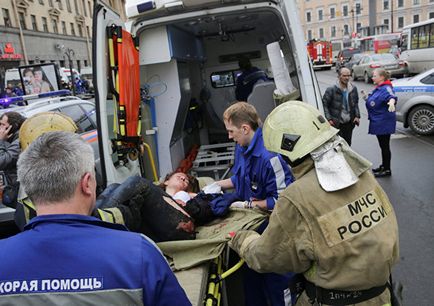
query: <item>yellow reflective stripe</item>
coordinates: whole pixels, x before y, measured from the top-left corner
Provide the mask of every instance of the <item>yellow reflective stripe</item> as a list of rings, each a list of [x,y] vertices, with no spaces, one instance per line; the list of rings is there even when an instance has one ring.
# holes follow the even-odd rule
[[[111,208],[104,209],[105,212],[113,214],[112,215],[113,219],[112,223],[125,225],[124,217],[119,209],[120,208],[113,207]]]
[[[19,202],[23,205],[23,209],[25,217],[26,224],[27,223],[28,223],[31,218],[30,215],[30,213],[33,209],[33,211],[37,211],[36,210],[32,202],[29,198],[25,197],[27,198],[20,199]]]
[[[110,223],[114,223],[113,216],[112,214],[103,210],[99,209],[98,208],[98,212],[100,216],[102,221],[108,222]]]

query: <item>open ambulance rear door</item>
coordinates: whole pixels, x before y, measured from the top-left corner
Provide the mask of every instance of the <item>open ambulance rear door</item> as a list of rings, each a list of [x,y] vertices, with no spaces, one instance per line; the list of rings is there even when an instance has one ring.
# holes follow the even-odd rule
[[[115,182],[121,182],[131,175],[141,175],[143,171],[143,140],[141,134],[140,93],[138,51],[134,37],[126,31],[120,16],[107,7],[100,1],[95,2],[93,25],[93,68],[95,95],[95,101],[97,113],[99,146],[101,165],[101,175],[105,186]]]

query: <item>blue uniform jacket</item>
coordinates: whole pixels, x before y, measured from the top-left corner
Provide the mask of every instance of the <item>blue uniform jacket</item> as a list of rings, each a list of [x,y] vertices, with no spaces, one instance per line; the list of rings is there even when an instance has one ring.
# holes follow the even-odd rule
[[[6,305],[153,305],[191,305],[164,258],[153,242],[140,234],[129,232],[121,225],[105,223],[95,218],[81,215],[48,215],[34,218],[26,226],[24,232],[0,241],[0,305]]]
[[[388,112],[388,101],[393,98],[397,101],[397,98],[394,93],[391,83],[386,81],[375,88],[372,93],[370,93],[366,101],[366,106],[368,113],[368,118],[370,122],[369,127],[369,134],[380,135],[386,135],[395,133],[396,125],[396,112]]]
[[[264,146],[262,133],[262,129],[258,128],[249,146],[247,147],[236,146],[235,151],[235,162],[232,171],[234,175],[230,178],[233,184],[239,199],[245,201],[253,199],[262,200],[266,199],[267,203],[267,207],[270,211],[273,209],[279,193],[285,189],[288,185],[294,181],[292,174],[288,166],[281,156],[277,154],[269,152]]]
[[[247,101],[248,96],[250,95],[256,82],[260,80],[266,81],[270,79],[266,76],[265,72],[256,67],[252,67],[252,68],[246,71],[239,75],[236,81],[236,86],[235,93],[237,101]]]

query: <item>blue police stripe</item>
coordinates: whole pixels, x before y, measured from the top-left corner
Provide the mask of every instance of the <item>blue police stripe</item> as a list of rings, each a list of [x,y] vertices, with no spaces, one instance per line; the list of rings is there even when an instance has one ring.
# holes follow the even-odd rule
[[[434,86],[394,86],[393,88],[395,92],[395,93],[400,92],[406,92],[410,93],[415,92],[422,92],[420,93],[427,92],[433,92],[434,94]]]

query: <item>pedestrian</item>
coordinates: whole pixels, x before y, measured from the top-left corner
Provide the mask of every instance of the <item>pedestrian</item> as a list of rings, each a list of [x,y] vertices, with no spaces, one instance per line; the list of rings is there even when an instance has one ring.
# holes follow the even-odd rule
[[[234,198],[242,201],[233,203],[233,207],[256,208],[266,211],[274,210],[279,193],[294,181],[288,166],[280,155],[265,150],[262,134],[261,122],[254,106],[245,102],[237,102],[225,110],[223,117],[229,139],[233,139],[236,143],[234,165],[232,169],[233,176],[227,179],[216,182],[223,189],[235,189]],[[244,274],[244,285],[245,305],[267,305],[267,299],[273,306],[284,305],[284,290],[288,287],[289,277],[275,274],[260,274],[248,268]],[[264,223],[257,231],[262,232],[268,223]]]
[[[395,105],[397,101],[390,78],[390,73],[383,69],[374,69],[372,80],[377,87],[368,95],[362,92],[364,98],[366,102],[366,107],[368,112],[369,126],[369,134],[376,135],[381,150],[382,164],[378,167],[373,169],[374,175],[377,177],[384,177],[391,176],[391,155],[390,142],[391,134],[394,134],[396,129],[396,118]]]
[[[360,124],[360,113],[358,103],[359,98],[357,88],[350,81],[351,73],[348,68],[343,67],[339,70],[336,84],[326,89],[323,98],[323,104],[325,117],[333,127],[339,129],[339,135],[346,140],[351,147],[352,139],[352,133],[355,126]]]
[[[21,152],[19,138],[19,131],[21,126],[26,118],[19,113],[11,111],[12,112],[7,112],[0,115],[0,171],[3,171],[6,182],[3,182],[3,186],[8,185],[15,185],[17,182],[16,165],[20,152]]]
[[[331,126],[319,111],[305,103],[297,101],[291,101],[280,105],[270,113],[264,124],[264,142],[267,149],[285,155],[292,167],[296,180],[281,193],[271,216],[267,230],[261,235],[252,231],[238,231],[230,243],[251,268],[259,272],[269,272],[284,273],[289,271],[302,272],[306,280],[305,284],[306,290],[299,298],[296,305],[390,305],[390,292],[386,289],[391,269],[399,258],[397,220],[392,206],[386,194],[370,172],[371,163],[352,150],[342,138],[335,136],[339,131]]]
[[[162,254],[152,241],[142,235],[127,231],[124,226],[107,223],[89,216],[95,205],[96,187],[94,154],[92,148],[78,134],[57,131],[45,133],[33,142],[20,156],[18,163],[18,178],[25,191],[35,205],[38,216],[32,219],[23,232],[0,242],[0,268],[2,275],[0,282],[0,296],[3,304],[16,305],[56,305],[61,304],[76,305],[80,304],[93,305],[191,305]]]
[[[254,66],[252,66],[250,59],[246,57],[242,57],[238,62],[241,73],[236,80],[236,86],[235,93],[237,101],[247,101],[248,96],[249,96],[253,89],[253,87],[259,80],[265,81],[269,80],[265,72]]]

